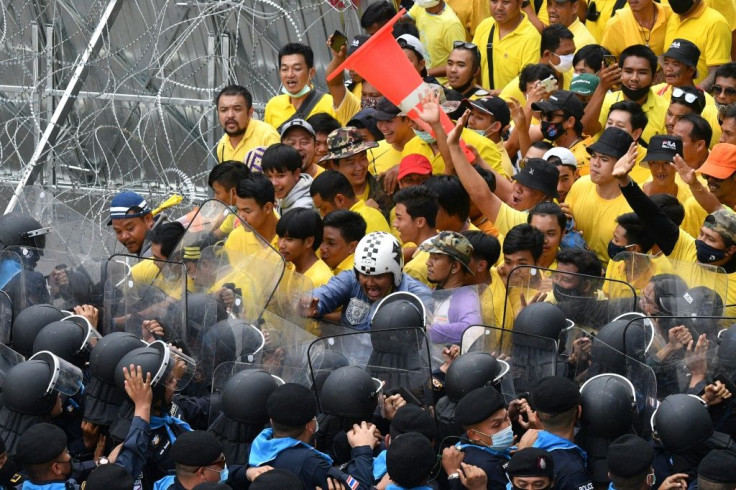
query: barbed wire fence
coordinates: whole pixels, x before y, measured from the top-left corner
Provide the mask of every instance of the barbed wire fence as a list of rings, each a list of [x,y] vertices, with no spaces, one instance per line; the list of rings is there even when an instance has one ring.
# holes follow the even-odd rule
[[[360,9],[348,0],[252,0],[230,1],[121,0],[24,0],[0,3],[0,202],[4,211],[21,182],[42,185],[66,203],[96,222],[106,221],[106,206],[111,196],[121,189],[133,189],[145,195],[156,205],[175,192],[184,195],[183,210],[207,195],[206,176],[215,163],[213,149],[222,134],[214,109],[213,96],[228,83],[242,83],[252,91],[256,113],[261,113],[268,99],[279,92],[277,51],[285,42],[298,41],[311,45],[315,52],[319,85],[330,57],[324,40],[337,28],[351,37],[359,32]]]

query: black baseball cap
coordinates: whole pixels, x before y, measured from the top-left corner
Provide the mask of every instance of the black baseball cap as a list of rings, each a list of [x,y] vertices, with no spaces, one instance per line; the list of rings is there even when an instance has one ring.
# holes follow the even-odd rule
[[[401,109],[385,97],[381,97],[378,102],[375,108],[375,112],[373,117],[378,121],[388,121],[393,119],[401,114]]]
[[[594,143],[586,148],[589,154],[595,152],[614,157],[618,159],[627,153],[631,145],[634,141],[632,137],[625,131],[616,127],[608,127],[603,132],[598,140]]]
[[[488,97],[476,100],[467,100],[468,103],[474,108],[491,115],[505,127],[510,123],[511,116],[510,115],[510,111],[506,102],[499,97]]]
[[[686,39],[677,38],[673,40],[668,49],[662,56],[666,58],[671,58],[693,68],[697,69],[697,66],[701,52],[697,45]]]
[[[670,135],[654,135],[650,140],[647,149],[646,155],[640,164],[644,167],[648,168],[647,161],[658,161],[673,162],[676,154],[682,155],[683,149],[682,139],[678,136]]]
[[[534,111],[540,111],[544,113],[550,113],[558,110],[562,110],[567,114],[574,116],[578,120],[582,118],[584,114],[584,106],[582,102],[575,93],[567,90],[558,90],[550,95],[549,99],[531,104]]]
[[[547,195],[556,198],[560,198],[557,190],[557,186],[559,178],[559,169],[554,165],[541,158],[530,158],[523,169],[514,176],[514,180],[529,188],[541,191]]]
[[[351,55],[371,37],[365,34],[359,34],[354,37],[350,43],[347,48],[347,56]]]

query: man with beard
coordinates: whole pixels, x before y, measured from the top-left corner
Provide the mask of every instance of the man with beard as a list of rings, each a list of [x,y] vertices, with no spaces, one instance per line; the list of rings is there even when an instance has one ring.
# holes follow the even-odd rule
[[[253,110],[251,93],[244,87],[239,85],[231,85],[222,89],[218,94],[215,100],[219,121],[225,133],[218,143],[216,153],[219,162],[234,160],[243,162],[247,152],[257,147],[267,147],[280,141],[279,136],[274,128],[262,121],[252,119]]]
[[[665,98],[658,96],[652,88],[652,80],[657,68],[657,57],[651,49],[643,45],[634,45],[627,48],[622,52],[618,63],[602,69],[599,71],[600,82],[585,109],[585,113],[582,119],[584,134],[596,135],[605,127],[610,108],[614,103],[624,100],[631,100],[640,105],[647,116],[648,122],[641,136],[642,140],[647,143],[653,134],[665,134],[665,115],[669,104]],[[621,83],[621,90],[609,92],[617,83]]]

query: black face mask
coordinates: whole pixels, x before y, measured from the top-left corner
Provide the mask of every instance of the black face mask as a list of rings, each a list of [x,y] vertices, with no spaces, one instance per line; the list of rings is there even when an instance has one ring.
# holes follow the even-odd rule
[[[563,123],[553,123],[546,121],[541,121],[541,131],[545,139],[552,141],[556,140],[563,135],[565,131],[563,127]]]
[[[677,14],[680,15],[684,14],[692,8],[695,3],[695,0],[674,0],[670,2],[671,9]]]
[[[648,93],[650,89],[649,86],[636,89],[630,89],[624,85],[622,85],[621,89],[625,96],[629,99],[633,101],[638,101],[644,98]]]

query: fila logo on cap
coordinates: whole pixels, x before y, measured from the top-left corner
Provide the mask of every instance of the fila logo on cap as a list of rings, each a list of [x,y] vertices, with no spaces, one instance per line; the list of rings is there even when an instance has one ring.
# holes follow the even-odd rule
[[[680,42],[674,41],[676,42],[672,42],[672,45],[671,43],[670,48],[679,49],[680,47]]]
[[[538,460],[538,468],[542,470],[546,469],[546,462],[544,458],[545,457],[539,457]]]
[[[662,142],[662,148],[665,149],[676,150],[676,144],[672,141],[671,141],[666,140]]]

